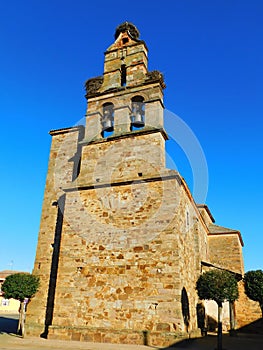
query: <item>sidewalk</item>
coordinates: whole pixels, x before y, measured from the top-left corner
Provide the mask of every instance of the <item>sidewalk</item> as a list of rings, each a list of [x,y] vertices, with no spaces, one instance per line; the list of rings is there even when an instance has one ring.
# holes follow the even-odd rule
[[[202,338],[185,340],[177,343],[172,346],[165,348],[161,348],[149,346],[137,345],[114,344],[102,343],[95,343],[74,341],[54,340],[39,338],[22,338],[16,335],[17,324],[18,320],[18,315],[2,314],[4,315],[0,315],[0,350],[42,350],[46,349],[61,350],[77,349],[94,350],[149,350],[153,349],[157,350],[161,349],[166,350],[183,350],[187,349],[192,350],[214,350],[217,346],[217,338],[216,334],[210,334],[207,336]],[[228,350],[258,350],[263,349],[263,335],[252,335],[239,333],[236,337],[231,337],[227,334],[223,334],[223,349]]]
[[[149,350],[153,349],[158,350],[163,348],[139,345],[112,344],[80,342],[76,341],[49,340],[38,338],[27,338],[23,339],[13,334],[2,333],[0,336],[0,350],[26,350],[63,349],[67,350],[68,349],[76,350],[80,349],[91,350]],[[230,350],[259,350],[263,348],[263,336],[255,336],[241,334],[235,337],[231,337],[228,335],[223,335],[223,349]],[[180,342],[164,349],[168,350],[183,350],[187,349],[192,350],[212,350],[216,349],[217,343],[216,335],[211,334],[206,337],[197,339],[192,339]]]
[[[69,349],[76,350],[80,349],[91,350],[143,350],[158,349],[150,347],[141,345],[110,344],[102,343],[94,343],[74,341],[50,340],[39,338],[25,338],[23,339],[15,335],[11,334],[0,334],[0,350],[5,350],[9,349],[16,350],[27,350],[58,349]]]

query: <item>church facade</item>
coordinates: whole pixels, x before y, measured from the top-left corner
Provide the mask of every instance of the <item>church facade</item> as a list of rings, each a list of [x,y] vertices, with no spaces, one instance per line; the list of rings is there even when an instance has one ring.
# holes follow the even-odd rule
[[[139,32],[133,24],[125,22],[116,29],[115,40],[105,53],[104,75],[86,81],[87,100],[86,127],[79,126],[51,131],[52,141],[34,271],[41,279],[41,288],[29,304],[27,320],[27,334],[57,339],[154,345],[159,346],[172,344],[176,339],[200,334],[197,307],[200,303],[195,289],[196,281],[205,268],[221,268],[230,270],[241,277],[244,273],[242,251],[243,242],[239,231],[215,225],[213,216],[205,204],[196,204],[184,180],[177,171],[167,169],[165,165],[165,142],[168,138],[163,123],[163,92],[165,85],[162,74],[158,71],[148,71],[147,46],[139,37]]]

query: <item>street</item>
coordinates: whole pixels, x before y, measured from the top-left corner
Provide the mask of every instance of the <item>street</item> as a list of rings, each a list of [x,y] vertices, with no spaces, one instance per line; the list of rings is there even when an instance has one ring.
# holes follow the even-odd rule
[[[95,343],[73,341],[53,340],[38,338],[22,338],[16,334],[16,330],[18,321],[18,315],[10,315],[6,314],[4,315],[0,315],[0,350],[23,350],[66,349],[105,350],[148,350],[153,349],[157,350],[162,348],[139,345]],[[258,350],[263,348],[263,336],[256,335],[238,334],[239,336],[231,337],[227,334],[223,334],[223,350]],[[217,343],[217,338],[215,334],[209,334],[208,336],[197,339],[190,339],[179,342],[169,347],[161,349],[171,350],[173,349],[180,350],[186,349],[193,350],[215,350]]]

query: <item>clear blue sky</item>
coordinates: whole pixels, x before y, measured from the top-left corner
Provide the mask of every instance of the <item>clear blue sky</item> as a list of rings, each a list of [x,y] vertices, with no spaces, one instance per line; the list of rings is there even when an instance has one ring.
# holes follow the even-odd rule
[[[32,0],[2,0],[0,4],[0,77],[1,153],[1,201],[0,205],[1,221],[0,270],[8,269],[32,271],[35,254],[51,137],[48,130],[71,126],[84,116],[86,106],[84,83],[90,77],[101,75],[103,71],[103,53],[112,43],[116,26],[127,20],[133,22],[139,30],[149,49],[149,70],[158,69],[164,73],[167,86],[165,93],[165,107],[180,116],[194,132],[200,143],[205,154],[209,173],[209,188],[206,202],[219,225],[237,229],[241,231],[245,245],[244,250],[245,270],[263,269],[262,191],[263,166],[262,162],[263,146],[263,44],[263,2],[259,0],[182,0],[144,1]],[[191,187],[191,175],[187,166],[178,157],[174,162]]]

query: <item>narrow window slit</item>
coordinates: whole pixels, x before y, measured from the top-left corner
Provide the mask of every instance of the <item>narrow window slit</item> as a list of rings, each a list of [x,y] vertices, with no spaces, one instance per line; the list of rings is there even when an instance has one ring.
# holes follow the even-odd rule
[[[126,65],[124,64],[122,65],[121,66],[121,86],[126,86],[126,78],[127,72]]]

